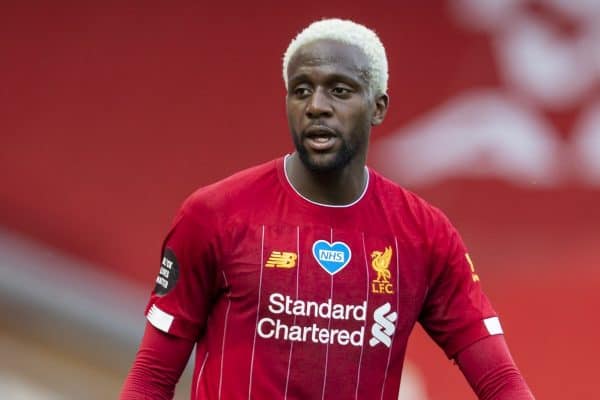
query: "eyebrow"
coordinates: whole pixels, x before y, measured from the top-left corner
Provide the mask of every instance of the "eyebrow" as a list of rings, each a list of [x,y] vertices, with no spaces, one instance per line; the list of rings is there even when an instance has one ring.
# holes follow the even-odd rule
[[[368,82],[367,75],[366,71],[358,70],[358,76],[361,80],[357,80],[355,77],[348,74],[340,73],[335,73],[327,74],[326,78],[325,78],[327,82],[336,81],[345,82],[353,84],[358,85],[362,82],[368,86]],[[310,75],[307,73],[301,73],[291,77],[289,80],[289,85],[292,86],[300,82],[306,81],[310,81]]]

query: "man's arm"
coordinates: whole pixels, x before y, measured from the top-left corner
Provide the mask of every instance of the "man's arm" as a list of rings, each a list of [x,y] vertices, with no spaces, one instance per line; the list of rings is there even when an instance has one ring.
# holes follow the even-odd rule
[[[189,340],[177,337],[163,332],[157,329],[149,323],[147,323],[142,341],[133,365],[126,379],[120,395],[120,400],[167,400],[173,398],[175,387],[186,365],[195,343]]]
[[[455,358],[462,372],[480,400],[533,400],[534,397],[514,362],[512,358],[503,335],[495,335],[487,337],[476,342],[459,352]]]

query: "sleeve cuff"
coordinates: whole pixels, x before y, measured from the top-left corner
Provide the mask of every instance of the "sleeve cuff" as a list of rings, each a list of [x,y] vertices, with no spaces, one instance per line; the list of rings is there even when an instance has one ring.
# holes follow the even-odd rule
[[[460,351],[472,344],[488,336],[499,335],[504,333],[498,317],[496,316],[492,316],[472,323],[449,337],[445,345],[442,346],[446,356],[450,359],[454,358]]]
[[[200,329],[199,324],[177,317],[160,308],[155,304],[149,304],[146,313],[146,318],[151,325],[163,332],[179,337],[194,341],[197,339]]]

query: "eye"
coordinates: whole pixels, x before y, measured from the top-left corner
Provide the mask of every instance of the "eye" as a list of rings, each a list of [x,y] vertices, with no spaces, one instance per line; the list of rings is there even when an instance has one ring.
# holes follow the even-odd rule
[[[310,95],[311,93],[311,88],[305,85],[301,85],[296,87],[294,87],[292,92],[295,97],[297,97],[302,98]]]
[[[333,95],[337,96],[338,97],[348,97],[353,93],[352,89],[344,85],[338,85],[334,87],[333,87],[331,91]]]

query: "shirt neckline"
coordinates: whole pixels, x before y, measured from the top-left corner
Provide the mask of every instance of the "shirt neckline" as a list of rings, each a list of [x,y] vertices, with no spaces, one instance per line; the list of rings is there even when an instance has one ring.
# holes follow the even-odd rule
[[[369,168],[365,165],[366,178],[366,182],[363,190],[359,196],[353,201],[349,203],[340,205],[326,204],[311,200],[300,193],[296,189],[291,182],[288,175],[286,168],[286,162],[291,154],[286,154],[281,160],[280,165],[283,175],[285,181],[284,184],[299,198],[315,206],[327,208],[342,209],[351,207],[359,203],[366,195],[368,191],[370,186],[371,176]]]

